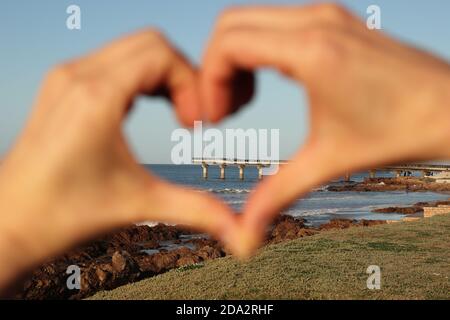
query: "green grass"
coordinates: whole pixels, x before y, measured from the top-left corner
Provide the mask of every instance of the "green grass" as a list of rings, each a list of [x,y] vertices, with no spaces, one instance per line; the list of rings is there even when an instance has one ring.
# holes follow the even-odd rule
[[[180,267],[175,270],[178,272],[185,272],[189,270],[192,270],[202,268],[204,265],[204,263],[197,263],[195,264],[187,265]]]
[[[254,258],[244,263],[228,257],[207,262],[203,265],[170,272],[112,290],[97,293],[92,299],[450,299],[450,215],[412,222],[324,232],[317,235],[263,248]],[[366,286],[367,277],[366,270],[369,265],[378,265],[381,269],[381,290],[369,290]]]

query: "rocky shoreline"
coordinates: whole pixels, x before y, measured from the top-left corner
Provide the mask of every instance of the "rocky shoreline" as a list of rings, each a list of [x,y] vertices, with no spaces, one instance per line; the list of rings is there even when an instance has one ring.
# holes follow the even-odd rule
[[[429,192],[450,193],[450,183],[438,183],[433,179],[428,178],[406,177],[400,177],[396,178],[366,178],[361,182],[351,182],[340,185],[332,185],[327,188],[328,191],[340,192],[345,191],[367,192],[397,191],[422,192]]]
[[[377,213],[394,213],[408,215],[413,215],[424,212],[424,207],[436,207],[442,205],[450,205],[450,200],[445,200],[443,201],[423,202],[419,202],[414,204],[410,206],[398,207],[389,207],[376,209],[372,210],[372,212]]]
[[[28,275],[13,297],[17,299],[80,299],[88,297],[101,290],[108,290],[178,268],[192,268],[208,260],[223,257],[230,253],[217,241],[195,233],[186,228],[159,224],[152,227],[145,225],[123,228],[72,250],[43,264]],[[380,220],[360,220],[336,219],[317,227],[306,226],[304,219],[297,219],[290,216],[282,215],[276,220],[268,231],[265,245],[277,243],[313,235],[326,230],[369,226],[388,223]],[[374,191],[428,191],[446,193],[450,193],[450,184],[435,183],[426,178],[402,177],[400,178],[368,178],[359,183],[349,183],[342,185],[329,186],[327,190],[336,192],[345,191],[369,192]],[[381,208],[372,211],[378,213],[397,213],[411,216],[423,212],[423,207],[427,206],[450,205],[450,201],[420,202],[410,206]],[[68,276],[66,272],[69,265],[79,266],[81,273],[81,290],[70,290],[66,284]]]
[[[50,260],[31,272],[15,295],[15,299],[80,299],[85,298],[101,290],[109,290],[122,285],[157,275],[176,268],[190,268],[202,263],[207,260],[223,257],[229,254],[226,249],[221,246],[219,242],[201,235],[196,235],[185,228],[159,224],[153,227],[145,225],[124,228],[79,247],[65,254]],[[276,243],[312,235],[325,230],[377,225],[387,223],[384,221],[353,220],[343,219],[333,220],[316,228],[305,226],[305,220],[282,215],[274,223],[268,232],[265,245]],[[81,272],[81,290],[69,290],[66,284],[69,275],[66,272],[69,265],[75,265],[79,267]]]

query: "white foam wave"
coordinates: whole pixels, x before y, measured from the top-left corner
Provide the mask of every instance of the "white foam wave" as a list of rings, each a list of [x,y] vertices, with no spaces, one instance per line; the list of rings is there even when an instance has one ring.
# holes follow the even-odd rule
[[[315,192],[323,192],[327,191],[328,185],[325,185],[320,187],[314,188],[310,191]]]
[[[321,209],[303,209],[301,210],[295,209],[287,211],[286,214],[296,217],[301,216],[301,217],[314,216],[318,216],[326,214],[333,214],[338,212],[343,209],[341,208],[325,208]]]
[[[340,194],[336,194],[335,196],[325,197],[315,197],[313,196],[308,198],[302,199],[298,199],[301,201],[319,201],[336,200],[338,201],[349,200],[361,199],[365,196],[359,195],[343,196]]]
[[[249,193],[252,191],[248,189],[226,188],[224,189],[210,189],[206,190],[209,192],[216,193],[234,193],[238,194],[243,193]]]
[[[225,202],[228,204],[242,204],[246,202],[245,200],[229,200]]]

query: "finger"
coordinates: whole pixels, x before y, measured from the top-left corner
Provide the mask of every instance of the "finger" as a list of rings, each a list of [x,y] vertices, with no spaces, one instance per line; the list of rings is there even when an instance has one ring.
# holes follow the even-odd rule
[[[248,256],[259,246],[265,235],[266,228],[272,221],[277,216],[290,204],[313,188],[333,178],[337,175],[344,171],[344,167],[337,163],[330,161],[331,150],[308,142],[292,160],[288,165],[280,167],[279,172],[273,176],[269,176],[259,184],[246,203],[242,220],[242,229],[238,241],[240,244],[241,255]]]
[[[129,57],[120,65],[110,69],[104,76],[109,81],[114,82],[116,87],[121,89],[121,94],[123,99],[117,100],[118,104],[118,110],[122,111],[127,102],[132,100],[137,94],[155,94],[162,93],[169,96],[174,106],[178,118],[181,123],[188,126],[192,126],[194,121],[201,119],[200,107],[200,103],[198,95],[197,76],[197,71],[179,52],[165,44],[148,45],[139,52]]]
[[[145,32],[140,31],[113,41],[109,44],[89,54],[67,62],[60,66],[51,70],[47,77],[46,85],[41,96],[47,98],[43,103],[47,104],[52,104],[52,100],[54,100],[61,95],[65,93],[61,88],[67,87],[74,78],[80,78],[97,74],[107,66],[123,63],[126,57],[130,57],[130,54],[138,52],[146,42],[150,41],[149,31]]]
[[[258,68],[273,67],[291,76],[298,65],[307,65],[312,51],[308,47],[308,42],[301,45],[298,33],[273,31],[272,30],[244,28],[223,33],[212,40],[205,54],[201,70],[200,88],[206,114],[209,120],[214,122],[219,120],[236,109],[235,102],[246,100],[237,98],[242,91],[253,91],[247,87],[236,86],[235,82],[236,76],[243,70],[249,72]]]
[[[221,17],[218,22],[210,44],[206,51],[202,66],[201,89],[206,114],[211,121],[216,122],[239,108],[239,103],[246,103],[250,98],[243,93],[253,91],[249,84],[236,86],[236,76],[243,70],[253,70],[260,67],[273,67],[288,75],[292,75],[292,70],[296,64],[302,64],[302,58],[313,52],[312,48],[317,47],[313,42],[314,38],[310,36],[318,26],[326,26],[332,29],[340,29],[347,28],[357,24],[361,25],[360,21],[340,5],[333,4],[318,4],[300,7],[240,7],[227,10]]]
[[[114,40],[102,47],[88,54],[70,62],[67,64],[73,66],[73,72],[80,76],[91,75],[100,71],[104,71],[105,68],[124,63],[125,60],[138,53],[151,43],[159,42],[162,36],[158,30],[149,28],[145,30],[141,30]]]
[[[126,102],[132,100],[137,94],[153,94],[157,92],[167,92],[175,107],[176,113],[181,123],[185,125],[192,126],[194,121],[201,118],[198,95],[197,80],[197,71],[183,55],[169,43],[167,39],[161,34],[151,30],[142,32],[143,36],[138,37],[141,43],[136,50],[128,52],[120,62],[104,67],[108,71],[104,73],[105,81],[109,81],[116,84],[121,90],[122,99],[118,99],[118,108],[121,109],[126,106]]]
[[[331,3],[324,4],[313,4],[301,6],[240,6],[226,10],[219,18],[215,32],[226,31],[233,28],[251,27],[254,28],[269,28],[273,30],[285,30],[303,28],[314,24],[325,23],[338,23],[352,21],[356,20],[350,12],[340,5]]]
[[[128,196],[129,202],[134,208],[127,212],[135,212],[137,215],[133,218],[142,221],[157,221],[191,227],[194,230],[208,233],[224,243],[233,251],[237,252],[234,239],[236,238],[237,222],[236,216],[230,208],[221,201],[205,192],[192,190],[172,184],[151,176],[145,183],[140,186],[139,191],[134,191]]]
[[[173,103],[179,120],[186,125],[192,125],[194,120],[201,119],[197,85],[197,71],[184,56],[169,43],[163,35],[153,30],[145,30],[123,38],[81,59],[66,64],[60,68],[64,72],[56,72],[53,83],[61,82],[61,78],[68,78],[82,88],[81,92],[90,94],[95,93],[94,107],[101,111],[99,115],[106,118],[112,115],[119,123],[136,96],[142,94],[155,94],[161,92],[166,92]]]

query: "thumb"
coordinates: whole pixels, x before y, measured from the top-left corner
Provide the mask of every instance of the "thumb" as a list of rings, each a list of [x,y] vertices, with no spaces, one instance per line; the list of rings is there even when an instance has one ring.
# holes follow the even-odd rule
[[[235,213],[226,204],[212,196],[206,192],[198,190],[193,190],[172,184],[155,177],[149,177],[148,181],[134,197],[134,211],[138,213],[138,220],[143,221],[155,221],[175,224],[187,226],[197,231],[208,233],[227,246],[231,251],[236,252],[235,243],[234,239],[236,230],[237,221]]]
[[[249,256],[260,244],[263,240],[268,226],[281,211],[301,196],[306,194],[311,189],[337,176],[342,172],[336,164],[329,155],[331,153],[317,144],[311,143],[307,143],[294,157],[290,163],[280,168],[276,175],[270,176],[261,182],[249,198],[244,209],[244,215],[240,217],[240,230],[238,242],[239,242],[240,256]]]

